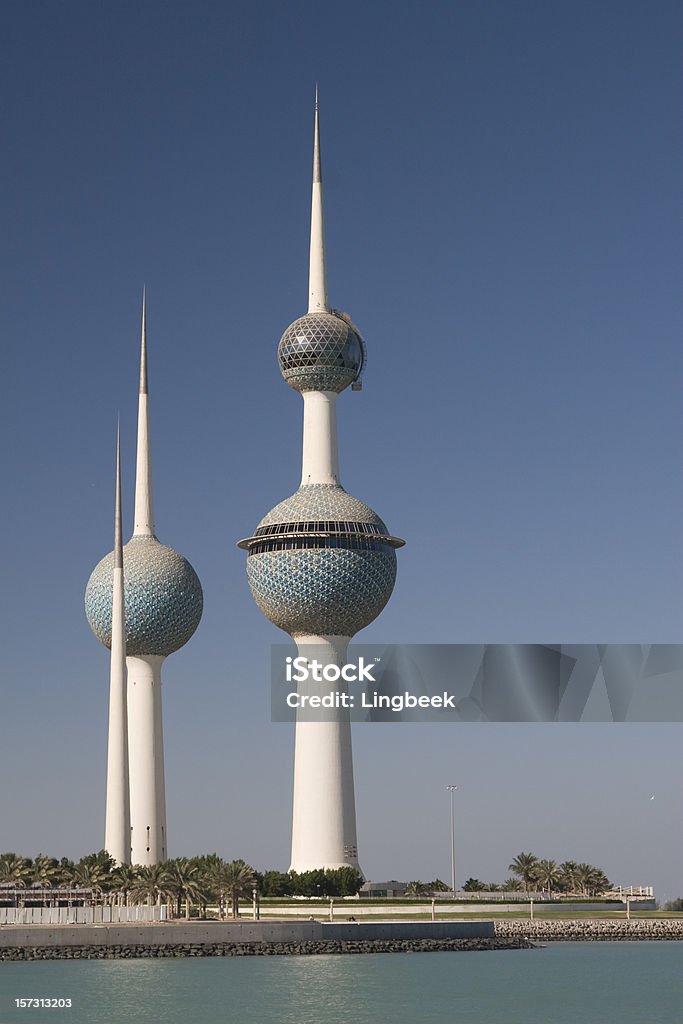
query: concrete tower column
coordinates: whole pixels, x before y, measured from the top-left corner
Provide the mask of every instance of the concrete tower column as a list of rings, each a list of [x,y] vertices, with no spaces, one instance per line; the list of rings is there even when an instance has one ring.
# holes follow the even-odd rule
[[[301,485],[314,484],[339,484],[339,464],[337,434],[336,405],[337,393],[329,391],[308,391],[303,394],[304,405],[303,428],[303,448]]]
[[[130,828],[126,674],[126,654],[121,499],[120,429],[117,428],[115,518],[114,553],[112,593],[112,628],[110,666],[110,679],[104,847],[118,864],[130,864]]]
[[[130,796],[131,862],[135,864],[148,865],[157,863],[166,859],[165,791],[163,757],[161,677],[161,667],[164,657],[156,655],[139,655],[127,658],[128,678],[127,700],[128,706],[128,737],[131,790]]]
[[[322,712],[320,721],[310,721],[310,712],[298,712],[295,735],[292,847],[290,870],[302,872],[319,868],[359,867],[358,861],[351,733],[348,709],[341,708]],[[299,654],[326,665],[345,664],[350,637],[303,636],[295,638]],[[324,695],[326,683],[300,683],[298,692]],[[342,692],[347,685],[341,681],[328,684],[331,691]]]

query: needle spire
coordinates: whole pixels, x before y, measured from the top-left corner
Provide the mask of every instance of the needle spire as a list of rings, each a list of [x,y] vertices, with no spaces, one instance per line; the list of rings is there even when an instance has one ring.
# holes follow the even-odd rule
[[[140,382],[139,397],[135,501],[135,513],[134,536],[155,536],[152,495],[150,442],[149,429],[147,359],[146,298],[146,289],[143,290],[141,340]]]
[[[315,105],[313,174],[311,221],[309,276],[309,313],[328,311],[326,271],[324,239],[324,222],[319,122],[318,89],[316,84]]]

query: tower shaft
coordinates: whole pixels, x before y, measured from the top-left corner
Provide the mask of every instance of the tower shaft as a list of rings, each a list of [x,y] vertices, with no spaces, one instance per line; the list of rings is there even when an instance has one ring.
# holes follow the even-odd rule
[[[303,713],[298,713],[295,737],[292,844],[290,870],[301,872],[322,868],[333,869],[349,866],[358,868],[355,803],[350,720],[347,709],[340,708],[324,713],[327,720],[317,721],[303,720]],[[325,665],[345,664],[349,638],[305,636],[295,638],[300,654]],[[324,686],[318,684],[300,684],[300,692],[313,692],[324,695]],[[329,688],[341,693],[342,685],[334,682]]]
[[[339,461],[337,435],[336,406],[337,393],[329,391],[308,391],[303,394],[304,404],[302,473],[301,484],[339,484]]]
[[[127,683],[122,536],[120,461],[120,431],[117,432],[115,523],[112,609],[112,633],[110,663],[110,679],[104,847],[118,864],[130,864],[130,826],[127,705],[126,687]]]
[[[128,658],[128,716],[130,799],[131,855],[133,863],[147,865],[167,860],[167,848],[161,681],[161,666],[164,659],[159,655],[140,655]],[[134,536],[155,537],[152,491],[148,396],[146,295],[143,291],[137,447]]]
[[[152,865],[167,859],[167,846],[162,714],[161,667],[164,657],[157,655],[140,655],[127,658],[128,680],[127,694],[129,763],[130,771],[130,828],[131,862],[135,864]]]

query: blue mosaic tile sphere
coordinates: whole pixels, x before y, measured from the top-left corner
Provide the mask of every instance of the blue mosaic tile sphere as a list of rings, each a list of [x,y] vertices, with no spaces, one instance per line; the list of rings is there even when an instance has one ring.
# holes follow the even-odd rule
[[[247,576],[253,596],[260,610],[277,626],[294,637],[306,635],[335,635],[351,637],[370,623],[380,614],[392,593],[396,577],[396,551],[381,539],[388,534],[386,526],[372,509],[336,485],[305,485],[266,515],[259,523],[247,562]],[[287,525],[297,525],[289,540]],[[263,550],[270,544],[283,550]],[[344,524],[355,532],[344,533]],[[328,528],[328,533],[316,532]]]
[[[278,358],[281,372],[285,380],[299,392],[327,390],[339,393],[359,378],[365,362],[365,348],[363,340],[346,316],[324,311],[307,314],[299,318],[286,329],[278,346]]]
[[[183,646],[193,635],[200,621],[203,608],[203,595],[200,582],[193,568],[181,554],[152,537],[134,537],[123,547],[124,569],[124,595],[126,615],[126,650],[128,655],[169,655]],[[89,625],[96,636],[106,647],[111,646],[113,551],[98,563],[88,582],[85,594],[85,610]]]

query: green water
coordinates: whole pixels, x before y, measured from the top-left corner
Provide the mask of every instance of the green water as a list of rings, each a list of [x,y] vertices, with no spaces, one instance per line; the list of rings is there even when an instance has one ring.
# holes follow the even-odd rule
[[[192,1024],[405,1024],[637,1024],[683,1024],[683,942],[558,943],[530,951],[221,958],[170,960],[52,961],[0,964],[0,1024],[51,1022],[55,1024],[125,1024],[136,1022]],[[20,997],[71,997],[72,1009],[17,1009],[13,1000]]]

